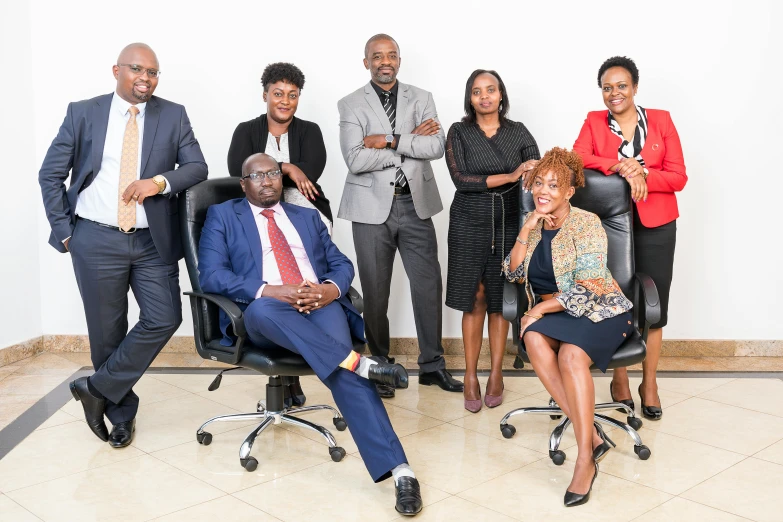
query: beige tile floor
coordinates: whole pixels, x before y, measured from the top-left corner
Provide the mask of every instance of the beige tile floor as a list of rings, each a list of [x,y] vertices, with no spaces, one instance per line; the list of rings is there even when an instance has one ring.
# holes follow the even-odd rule
[[[630,439],[616,429],[609,433],[619,445],[603,461],[590,503],[568,510],[562,507],[562,497],[572,472],[575,447],[570,429],[561,446],[570,457],[561,468],[547,458],[547,437],[554,424],[547,416],[514,417],[517,435],[508,441],[499,434],[498,419],[515,407],[544,404],[549,396],[534,376],[506,377],[505,403],[499,408],[473,415],[462,409],[460,396],[413,384],[385,404],[421,483],[426,510],[415,520],[430,521],[552,521],[782,521],[778,500],[783,477],[783,380],[742,377],[664,377],[659,380],[666,414],[660,422],[647,421],[639,433],[654,455],[642,462],[633,453]],[[203,447],[194,441],[197,426],[212,415],[253,410],[265,387],[262,376],[227,374],[218,392],[205,391],[212,375],[149,372],[135,388],[142,399],[134,445],[115,451],[89,433],[78,404],[71,400],[0,461],[0,522],[121,520],[204,521],[303,521],[400,520],[393,508],[393,483],[372,484],[348,431],[332,433],[349,454],[341,463],[331,462],[324,440],[293,427],[273,428],[259,437],[252,453],[261,463],[252,474],[239,467],[237,451],[249,428],[247,424],[214,424],[212,445]],[[80,358],[43,354],[0,373],[0,429],[9,423],[47,392],[85,364]],[[327,391],[313,376],[302,379],[310,403],[333,403]],[[608,400],[608,377],[595,377],[597,400]],[[329,413],[317,412],[307,418],[331,428]]]

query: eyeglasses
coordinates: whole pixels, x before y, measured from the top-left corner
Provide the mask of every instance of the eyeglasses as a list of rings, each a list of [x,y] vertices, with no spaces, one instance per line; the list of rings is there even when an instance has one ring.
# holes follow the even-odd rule
[[[150,78],[158,78],[162,74],[160,70],[146,68],[136,64],[116,64],[119,66],[123,66],[127,67],[131,70],[133,74],[140,76],[144,73],[145,69]]]
[[[254,172],[240,178],[243,180],[247,180],[248,179],[253,182],[262,182],[265,178],[269,178],[271,180],[276,180],[280,178],[282,174],[281,170],[275,170],[264,173],[265,172]]]

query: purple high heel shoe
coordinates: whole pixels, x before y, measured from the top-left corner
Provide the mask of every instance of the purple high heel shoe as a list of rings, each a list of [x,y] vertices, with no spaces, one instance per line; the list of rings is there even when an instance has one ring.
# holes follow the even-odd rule
[[[485,393],[484,404],[489,408],[495,408],[503,403],[503,399],[504,383],[503,385],[501,395],[497,396],[491,395],[487,392]]]

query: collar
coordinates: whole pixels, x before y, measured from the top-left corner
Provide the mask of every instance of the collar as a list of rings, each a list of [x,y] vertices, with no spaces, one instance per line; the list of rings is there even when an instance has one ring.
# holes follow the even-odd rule
[[[248,200],[248,203],[254,216],[260,215],[265,208],[254,205]],[[274,207],[269,207],[275,214],[280,215],[286,215],[279,201],[278,203],[273,206]]]
[[[119,112],[123,117],[127,114],[129,109],[132,104],[128,102],[122,98],[115,92],[113,95],[111,105],[111,110],[115,110]],[[144,116],[146,110],[147,102],[136,104],[135,105],[139,111],[137,118],[140,118]]]
[[[385,92],[390,92],[393,97],[397,97],[398,90],[399,86],[399,81],[395,80],[394,86],[388,91],[386,91],[379,86],[373,81],[370,82],[373,88],[380,98],[385,96]]]

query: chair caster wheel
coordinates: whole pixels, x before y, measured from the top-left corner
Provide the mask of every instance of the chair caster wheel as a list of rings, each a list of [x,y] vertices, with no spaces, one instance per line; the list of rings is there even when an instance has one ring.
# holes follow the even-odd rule
[[[212,434],[208,432],[204,432],[200,433],[197,433],[196,438],[198,443],[207,446],[212,443]]]
[[[516,432],[516,428],[512,425],[507,425],[509,424],[501,426],[501,433],[504,438],[508,439],[512,438],[515,434]]]
[[[344,418],[340,417],[336,417],[338,418],[333,418],[333,423],[335,427],[338,431],[345,431],[347,427],[347,423],[345,422]]]
[[[251,472],[255,471],[258,465],[257,459],[253,457],[249,457],[245,459],[240,459],[240,462],[246,471]]]
[[[641,446],[634,446],[634,451],[638,456],[641,460],[648,460],[651,455],[651,453],[648,447],[644,445],[639,445]]]
[[[627,418],[627,423],[635,430],[639,430],[643,425],[643,424],[642,420],[637,417],[633,417],[629,416]]]
[[[330,455],[333,461],[335,462],[339,462],[344,458],[346,454],[345,450],[341,447],[332,447],[334,448],[330,448]]]
[[[557,450],[553,451],[549,450],[549,455],[553,463],[558,466],[562,465],[565,461],[567,455],[561,450]]]
[[[550,407],[557,407],[557,403],[554,399],[550,397],[549,404]],[[558,420],[562,418],[562,415],[550,415],[550,419],[554,420]]]

